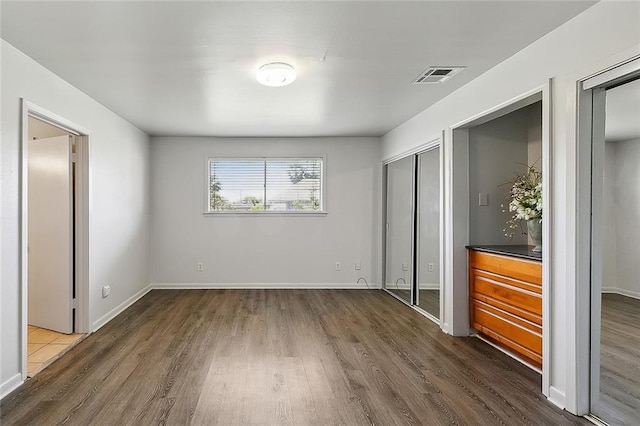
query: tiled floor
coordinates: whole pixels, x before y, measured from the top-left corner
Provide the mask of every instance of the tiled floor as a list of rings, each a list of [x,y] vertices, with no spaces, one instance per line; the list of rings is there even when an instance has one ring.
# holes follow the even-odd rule
[[[28,325],[27,360],[27,374],[29,378],[56,359],[68,348],[78,341],[84,335],[80,334],[65,334],[42,328],[37,327],[32,325]]]

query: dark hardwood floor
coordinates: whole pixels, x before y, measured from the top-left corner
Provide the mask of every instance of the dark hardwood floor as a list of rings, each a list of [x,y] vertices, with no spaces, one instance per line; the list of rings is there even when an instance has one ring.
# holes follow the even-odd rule
[[[593,411],[604,420],[613,425],[640,425],[640,300],[614,294],[603,294],[602,303],[601,338],[600,399]]]
[[[382,291],[350,290],[155,290],[1,401],[0,424],[31,424],[118,425],[177,424],[237,425],[242,424],[335,425],[428,425],[449,424],[472,425],[555,425],[588,423],[553,406],[540,394],[540,375],[475,338],[456,338],[443,334],[435,324]]]

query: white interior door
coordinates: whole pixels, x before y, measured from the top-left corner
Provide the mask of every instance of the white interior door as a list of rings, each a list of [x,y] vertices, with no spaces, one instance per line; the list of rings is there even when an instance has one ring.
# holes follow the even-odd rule
[[[71,156],[72,149],[70,136],[60,136],[51,138],[29,140],[28,157],[28,322],[33,325],[65,333],[73,333],[72,312],[73,280],[73,182]]]

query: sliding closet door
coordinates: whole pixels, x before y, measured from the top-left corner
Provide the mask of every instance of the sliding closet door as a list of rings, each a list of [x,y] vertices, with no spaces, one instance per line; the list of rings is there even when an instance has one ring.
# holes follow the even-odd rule
[[[387,169],[386,254],[386,273],[385,288],[403,300],[410,304],[412,303],[413,239],[413,222],[414,176],[414,156],[410,156],[388,164]]]
[[[438,147],[418,155],[417,228],[417,275],[416,279],[418,290],[416,304],[422,309],[436,318],[440,319],[440,164],[439,160],[440,151]]]
[[[636,124],[640,108],[640,78],[606,90],[598,89],[593,90],[592,153],[592,197],[591,320],[591,413],[611,425],[640,425],[640,289],[637,247],[640,232],[637,223],[640,218],[640,138],[620,140],[616,132],[625,125]]]

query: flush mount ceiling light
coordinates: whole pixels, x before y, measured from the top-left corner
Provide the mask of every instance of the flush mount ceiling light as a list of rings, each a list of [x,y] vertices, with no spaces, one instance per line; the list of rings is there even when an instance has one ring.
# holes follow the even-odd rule
[[[296,72],[293,66],[286,63],[278,62],[273,62],[261,66],[257,71],[256,78],[258,82],[266,86],[275,87],[284,86],[293,82],[296,78]]]

